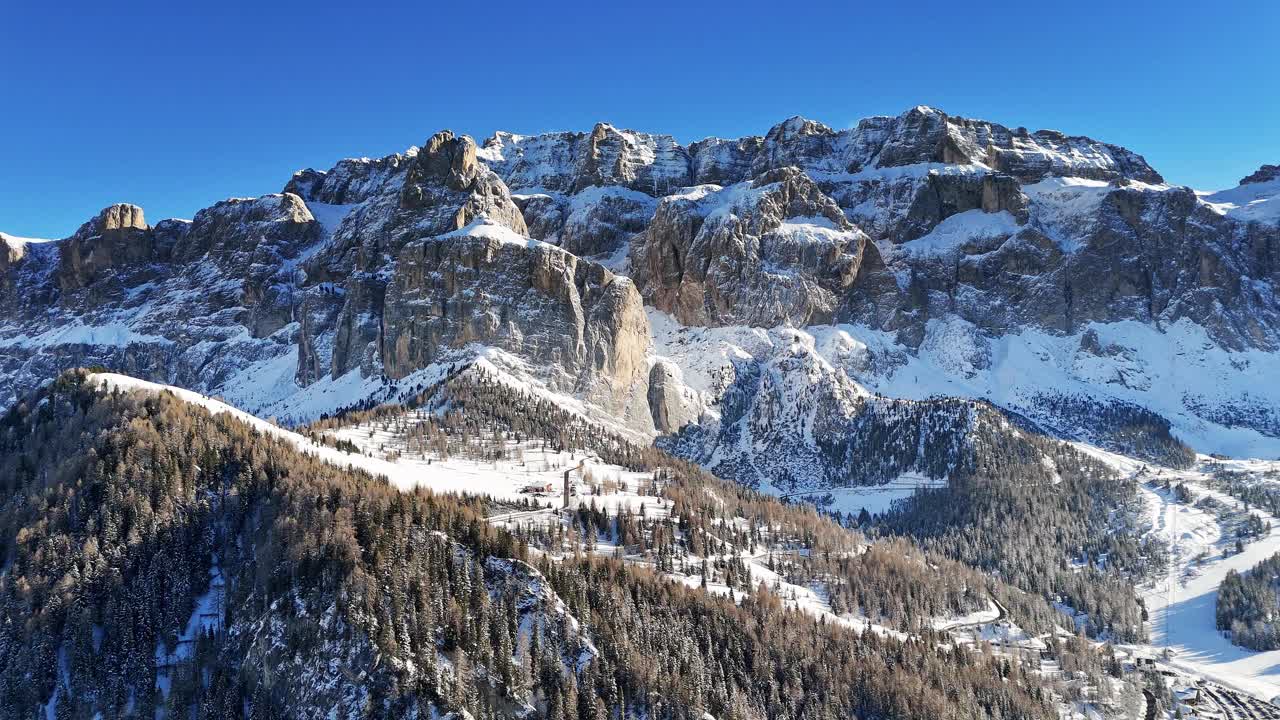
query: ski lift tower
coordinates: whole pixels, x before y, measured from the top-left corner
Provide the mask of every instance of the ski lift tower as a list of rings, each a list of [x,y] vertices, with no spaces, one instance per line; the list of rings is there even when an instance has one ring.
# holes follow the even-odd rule
[[[582,459],[576,467],[565,470],[563,477],[563,508],[567,510],[570,506],[570,499],[572,486],[571,481],[571,474],[574,472],[581,472],[586,461]]]

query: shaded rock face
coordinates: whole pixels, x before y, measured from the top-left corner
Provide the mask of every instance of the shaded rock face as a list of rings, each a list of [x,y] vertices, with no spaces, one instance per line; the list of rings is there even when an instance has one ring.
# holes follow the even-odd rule
[[[786,168],[728,188],[705,186],[691,193],[664,199],[647,231],[637,241],[631,261],[632,272],[647,302],[689,325],[800,325],[831,321],[840,295],[858,274],[866,237],[846,220],[839,206],[799,169]]]
[[[1044,228],[1027,225],[965,243],[943,253],[896,258],[882,269],[869,269],[856,284],[843,312],[847,318],[902,332],[900,339],[914,346],[927,319],[957,315],[990,334],[1004,334],[1027,326],[1072,334],[1091,322],[1136,321],[1166,325],[1185,318],[1205,328],[1214,339],[1228,348],[1275,348],[1280,319],[1272,290],[1279,279],[1276,253],[1280,236],[1272,226],[1233,223],[1204,206],[1188,189],[1148,190],[1116,187],[1102,192],[1090,228],[1073,247],[1047,234]],[[905,284],[899,292],[883,292],[888,272]],[[875,272],[881,272],[879,289],[873,284]]]
[[[60,245],[61,255],[57,282],[63,291],[72,291],[86,287],[115,269],[142,266],[161,259],[157,254],[154,240],[145,221],[142,209],[134,205],[116,204],[102,210],[96,217],[82,225],[73,235]]]
[[[336,205],[343,205],[363,202],[384,191],[390,184],[399,182],[407,165],[413,162],[418,152],[418,148],[413,148],[408,153],[389,156],[376,160],[366,158],[341,160],[329,171],[320,171],[308,168],[297,172],[285,187],[283,192],[296,194],[308,201]]]
[[[471,138],[443,131],[431,137],[420,151],[344,169],[346,175],[335,188],[366,188],[370,193],[351,208],[329,242],[305,267],[306,334],[300,340],[298,383],[312,382],[319,366],[335,378],[357,369],[367,376],[381,372],[381,319],[386,288],[401,248],[413,241],[458,230],[478,218],[487,218],[523,235],[528,232],[523,216],[500,177],[476,160],[476,147]],[[313,191],[328,193],[326,184]],[[329,199],[338,199],[335,195],[320,195]]]
[[[691,160],[691,183],[697,185],[706,184],[729,185],[750,177],[756,157],[760,154],[764,145],[764,139],[760,137],[747,137],[736,140],[728,140],[717,138],[710,138],[692,144],[689,149]]]
[[[646,194],[618,187],[589,187],[572,196],[541,194],[516,197],[528,225],[530,236],[561,247],[577,255],[588,256],[610,255],[627,249],[631,238],[647,227],[657,205],[656,200]]]
[[[1256,171],[1250,175],[1243,178],[1238,182],[1241,185],[1260,183],[1272,181],[1280,178],[1280,165],[1264,164]]]
[[[648,379],[648,394],[647,399],[654,427],[660,434],[672,434],[678,432],[686,426],[698,421],[700,414],[700,403],[680,381],[678,368],[668,360],[658,359],[651,368]]]
[[[382,364],[390,378],[400,378],[440,358],[449,351],[474,343],[499,348],[534,364],[556,369],[562,376],[553,379],[562,390],[582,392],[611,411],[624,414],[636,394],[645,399],[649,329],[641,299],[632,282],[549,244],[526,239],[498,225],[478,224],[456,233],[411,243],[402,250],[384,302]]]
[[[8,280],[10,270],[19,263],[25,254],[25,245],[17,242],[11,242],[6,238],[0,238],[0,273],[3,273],[4,279]]]
[[[589,132],[523,136],[499,133],[479,147],[468,137],[440,131],[418,148],[379,159],[343,160],[328,171],[298,171],[279,195],[217,203],[189,221],[165,220],[150,226],[136,206],[112,205],[64,241],[26,244],[5,239],[0,251],[0,299],[9,311],[0,321],[0,402],[70,364],[101,364],[216,393],[261,383],[264,394],[292,392],[328,378],[400,376],[472,342],[500,349],[537,370],[543,379],[670,432],[688,423],[701,407],[684,402],[677,372],[645,358],[643,300],[687,325],[766,327],[850,321],[888,332],[914,351],[929,352],[930,327],[964,327],[969,335],[1009,333],[1026,327],[1072,334],[1094,321],[1135,320],[1157,326],[1187,319],[1203,326],[1213,341],[1228,348],[1280,348],[1280,306],[1274,295],[1280,238],[1274,222],[1247,222],[1187,190],[1168,187],[1139,155],[1113,145],[1051,131],[1029,132],[920,107],[841,130],[794,117],[757,136],[680,144],[671,137],[597,125]],[[1263,166],[1245,184],[1275,182],[1277,166]],[[977,368],[983,359],[975,350],[964,361]]]
[[[962,212],[978,209],[985,213],[1008,212],[1024,224],[1028,218],[1028,200],[1015,179],[1010,176],[996,174],[974,175],[947,175],[932,173],[927,176],[925,186],[916,192],[903,221],[896,228],[895,239],[901,242],[910,241],[928,233],[945,219]]]
[[[224,201],[197,213],[190,226],[174,246],[172,253],[174,261],[185,264],[212,263],[225,276],[241,279],[241,293],[236,303],[248,311],[244,322],[253,338],[265,338],[282,329],[293,320],[296,267],[303,252],[321,239],[321,228],[299,196],[290,193],[253,199]]]

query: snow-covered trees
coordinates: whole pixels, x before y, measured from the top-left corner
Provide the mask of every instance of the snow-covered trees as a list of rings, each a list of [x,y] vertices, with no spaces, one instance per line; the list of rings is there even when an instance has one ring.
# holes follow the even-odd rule
[[[1254,650],[1262,651],[1280,649],[1280,553],[1261,562],[1244,574],[1233,571],[1228,572],[1218,590],[1216,610],[1216,623],[1219,630],[1229,631],[1233,643]]]

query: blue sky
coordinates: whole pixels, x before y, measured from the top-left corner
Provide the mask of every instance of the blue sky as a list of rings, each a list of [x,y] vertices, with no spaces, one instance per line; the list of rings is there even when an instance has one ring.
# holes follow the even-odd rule
[[[870,114],[896,114],[918,103],[1007,124],[1089,135],[1140,151],[1171,182],[1202,188],[1228,187],[1264,162],[1280,163],[1280,2],[1236,2],[1223,9],[1202,2],[942,3],[660,3],[363,3],[190,3],[161,2],[95,3],[6,0],[0,12],[0,231],[35,237],[63,237],[103,206],[124,200],[143,206],[149,220],[186,216],[222,198],[277,192],[301,166],[329,167],[339,157],[387,154],[418,143],[445,126],[481,138],[499,128],[528,133],[557,129],[588,129],[598,119],[641,130],[669,132],[681,140],[764,133],[772,124],[797,113],[843,128]]]

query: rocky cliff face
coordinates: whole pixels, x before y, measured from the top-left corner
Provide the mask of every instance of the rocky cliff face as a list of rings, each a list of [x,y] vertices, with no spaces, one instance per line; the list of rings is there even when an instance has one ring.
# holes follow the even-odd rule
[[[840,296],[849,288],[858,274],[867,238],[848,221],[839,206],[798,168],[783,168],[726,188],[702,186],[664,199],[645,233],[637,238],[631,269],[645,296],[655,308],[671,313],[684,324],[776,326],[831,322]]]
[[[144,377],[222,394],[257,407],[340,379],[357,394],[332,398],[328,407],[355,401],[385,379],[397,381],[441,358],[485,347],[497,348],[526,363],[538,380],[561,392],[572,393],[646,431],[653,428],[647,398],[649,330],[640,297],[632,282],[565,250],[529,239],[524,215],[499,176],[478,160],[474,141],[447,131],[432,136],[422,149],[377,160],[344,161],[328,172],[300,171],[280,195],[224,201],[197,213],[194,219],[146,225],[141,208],[124,204],[107,208],[68,239],[49,243],[5,242],[0,291],[16,310],[0,330],[0,368],[7,402],[58,367],[100,364]],[[558,230],[581,245],[625,242],[627,231],[604,232],[593,219],[615,211],[648,217],[644,207],[604,199],[591,207],[574,207]]]
[[[547,378],[552,388],[569,393],[580,392],[617,416],[627,416],[647,392],[649,329],[639,294],[628,279],[616,276],[604,268],[554,246],[526,238],[501,225],[480,222],[456,232],[414,242],[402,249],[385,299],[381,363],[388,376],[396,380],[432,363],[451,351],[474,343],[504,350],[536,366],[555,370]],[[645,414],[635,413],[641,424],[647,426]]]
[[[1134,323],[1163,337],[1172,328],[1192,328],[1235,367],[1262,367],[1280,346],[1280,305],[1274,291],[1280,269],[1280,177],[1267,165],[1231,190],[1206,195],[1167,185],[1139,154],[1104,142],[1045,130],[1033,132],[917,107],[895,117],[871,117],[844,131],[791,117],[760,136],[681,143],[671,137],[596,125],[589,133],[497,134],[479,146],[468,137],[440,131],[419,148],[383,158],[343,160],[328,171],[300,170],[279,195],[217,203],[189,221],[165,220],[150,226],[137,206],[113,205],[61,242],[31,243],[6,237],[0,259],[0,298],[12,312],[0,322],[0,398],[7,401],[67,365],[98,364],[216,393],[260,411],[304,418],[406,382],[431,365],[497,350],[532,381],[645,432],[674,433],[691,424],[722,428],[736,392],[694,386],[678,346],[664,341],[651,350],[651,321],[749,334],[837,324],[865,348],[836,362],[822,352],[783,362],[772,353],[723,349],[722,378],[738,372],[741,351],[791,383],[904,389],[899,374],[919,360],[966,378],[981,378],[999,366],[1001,337],[1060,337],[1074,356],[1057,360],[1089,383],[1143,385],[1132,365],[1147,351],[1118,341],[1116,353],[1092,353],[1079,337],[1097,327]],[[1184,406],[1196,417],[1227,417],[1189,385]],[[839,383],[824,375],[823,362],[845,374]]]
[[[1258,170],[1242,179],[1238,182],[1241,185],[1266,183],[1280,179],[1280,165],[1264,164]]]
[[[305,385],[326,374],[338,377],[356,369],[366,376],[379,373],[381,326],[387,282],[401,248],[413,240],[456,231],[478,218],[488,218],[522,234],[527,231],[523,218],[502,181],[491,170],[477,163],[475,142],[447,131],[432,136],[422,150],[357,166],[344,165],[331,186],[328,176],[296,176],[291,183],[315,194],[304,196],[309,202],[356,199],[360,200],[344,206],[343,221],[334,229],[333,238],[304,268],[305,334],[301,339],[303,362],[299,364],[297,382]]]

